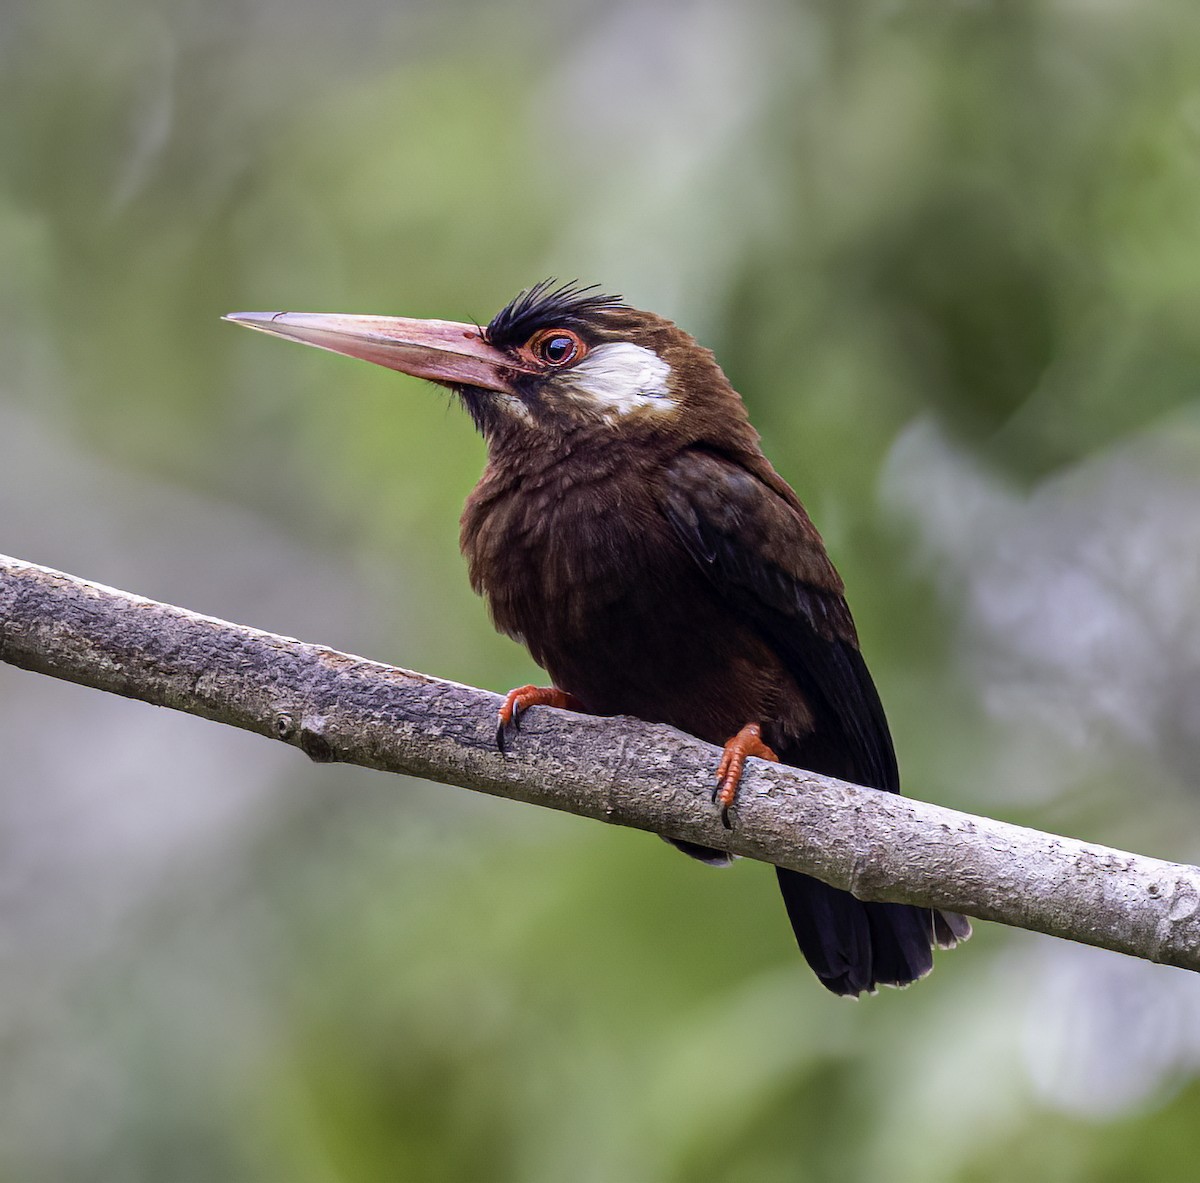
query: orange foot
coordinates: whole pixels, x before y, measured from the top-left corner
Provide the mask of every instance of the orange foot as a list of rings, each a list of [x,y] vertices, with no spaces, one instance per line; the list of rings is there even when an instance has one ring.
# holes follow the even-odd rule
[[[582,712],[586,710],[583,703],[572,694],[554,687],[538,687],[531,684],[509,691],[498,713],[497,745],[501,753],[505,752],[506,734],[509,727],[518,732],[520,725],[520,716],[532,706],[542,705]]]
[[[725,743],[723,756],[717,770],[717,785],[713,792],[713,802],[719,806],[722,823],[726,829],[730,829],[729,810],[735,801],[746,758],[752,756],[778,763],[779,757],[763,742],[761,724],[749,723]]]

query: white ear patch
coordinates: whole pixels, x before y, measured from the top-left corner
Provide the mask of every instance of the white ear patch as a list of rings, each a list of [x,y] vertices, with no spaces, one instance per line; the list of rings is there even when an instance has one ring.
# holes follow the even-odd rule
[[[667,380],[671,372],[670,366],[651,350],[628,342],[611,342],[597,346],[572,370],[572,384],[577,392],[607,414],[622,416],[641,410],[671,412],[678,404],[670,397]]]

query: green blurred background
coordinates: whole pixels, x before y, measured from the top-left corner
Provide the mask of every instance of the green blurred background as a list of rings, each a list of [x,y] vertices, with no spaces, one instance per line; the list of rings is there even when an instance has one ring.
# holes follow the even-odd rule
[[[457,512],[483,460],[467,417],[425,384],[222,325],[224,311],[278,308],[485,319],[519,289],[549,274],[600,284],[682,323],[715,350],[749,405],[770,456],[810,506],[842,571],[890,715],[909,793],[1173,859],[1200,859],[1200,11],[1187,1],[913,2],[381,3],[376,0],[5,0],[0,19],[0,550],[198,610],[499,690],[537,677],[525,653],[493,634],[457,556]],[[850,1004],[823,993],[795,951],[769,869],[745,862],[721,874],[676,856],[651,837],[351,768],[317,767],[261,739],[0,666],[0,1180],[286,1183],[385,1181],[1190,1180],[1200,1151],[1200,983],[1191,975],[988,925],[917,988]]]

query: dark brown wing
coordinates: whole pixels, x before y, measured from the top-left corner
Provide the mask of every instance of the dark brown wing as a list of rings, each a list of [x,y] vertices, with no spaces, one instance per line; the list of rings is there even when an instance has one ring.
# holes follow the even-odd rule
[[[738,617],[753,624],[782,660],[806,699],[819,743],[776,750],[782,759],[884,790],[899,791],[896,759],[881,702],[861,656],[841,584],[816,531],[793,493],[760,456],[747,457],[748,466],[713,451],[694,449],[682,453],[669,468],[661,506],[688,551]],[[932,945],[952,946],[971,932],[964,917],[901,904],[865,902],[811,877],[777,867],[779,885],[798,944],[824,985],[836,993],[854,995],[875,989],[878,984],[904,985],[932,969]]]
[[[669,468],[661,506],[689,552],[740,619],[752,623],[780,657],[807,699],[823,748],[834,747],[839,754],[838,768],[814,768],[888,791],[899,791],[897,764],[883,708],[857,644],[853,622],[842,594],[842,582],[828,559],[818,533],[784,483],[762,462],[773,487],[743,466],[710,451],[693,449],[680,454]]]

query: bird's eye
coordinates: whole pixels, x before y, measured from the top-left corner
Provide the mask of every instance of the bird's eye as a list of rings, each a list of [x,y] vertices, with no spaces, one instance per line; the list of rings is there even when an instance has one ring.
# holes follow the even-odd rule
[[[586,351],[586,347],[582,339],[573,331],[564,329],[541,330],[531,339],[526,348],[538,361],[551,366],[560,367],[580,359]]]

